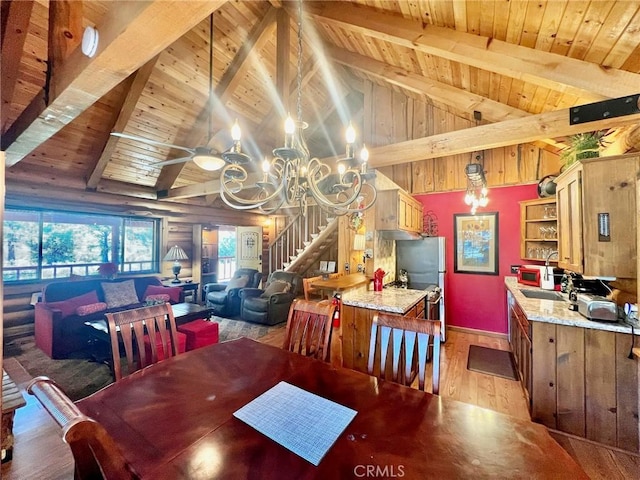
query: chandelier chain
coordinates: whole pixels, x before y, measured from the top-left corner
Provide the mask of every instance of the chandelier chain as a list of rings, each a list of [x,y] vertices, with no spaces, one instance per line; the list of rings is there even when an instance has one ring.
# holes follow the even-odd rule
[[[302,98],[301,100],[302,92],[302,50],[303,46],[302,35],[302,0],[299,0],[298,6],[297,39],[297,46],[298,50],[297,55],[296,87],[297,88],[296,107],[297,121],[302,122]]]

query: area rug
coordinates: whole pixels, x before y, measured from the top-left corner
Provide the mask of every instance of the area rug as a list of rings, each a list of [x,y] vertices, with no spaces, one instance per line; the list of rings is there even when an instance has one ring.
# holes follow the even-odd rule
[[[517,380],[517,375],[513,358],[511,352],[475,345],[470,345],[467,365],[467,369],[473,371],[496,376],[512,380]]]
[[[73,401],[78,400],[95,392],[114,381],[108,365],[90,360],[90,351],[75,352],[70,359],[58,360],[53,360],[36,347],[33,335],[13,339],[4,344],[4,358],[14,357],[32,377],[43,375],[52,378]],[[215,317],[215,321],[219,323],[219,341],[221,342],[241,337],[248,337],[256,340],[271,332],[284,327],[286,323],[273,326],[254,324],[238,320]]]

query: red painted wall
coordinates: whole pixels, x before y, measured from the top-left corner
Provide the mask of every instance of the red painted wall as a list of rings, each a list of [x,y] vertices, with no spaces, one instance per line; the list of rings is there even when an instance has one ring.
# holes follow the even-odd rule
[[[447,325],[451,325],[500,333],[508,332],[504,280],[504,275],[511,275],[509,267],[513,264],[521,264],[520,253],[520,210],[519,201],[537,198],[537,184],[520,186],[496,188],[489,189],[489,205],[477,213],[498,212],[499,260],[499,275],[493,275],[454,273],[454,214],[469,214],[469,207],[463,203],[464,191],[419,195],[414,196],[424,205],[424,212],[431,211],[437,216],[438,226],[438,235],[446,237],[446,246],[445,305],[447,320]]]

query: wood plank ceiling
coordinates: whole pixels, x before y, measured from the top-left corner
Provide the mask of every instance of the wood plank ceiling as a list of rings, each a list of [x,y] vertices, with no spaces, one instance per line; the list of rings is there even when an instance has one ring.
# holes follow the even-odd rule
[[[216,173],[203,171],[192,162],[157,167],[159,161],[185,156],[183,151],[110,136],[112,130],[185,147],[209,146],[221,151],[231,146],[229,127],[237,118],[243,130],[243,147],[256,158],[262,158],[282,142],[281,120],[288,110],[295,113],[297,49],[297,3],[284,1],[222,1],[198,2],[158,0],[150,2],[2,0],[2,149],[7,152],[7,185],[45,185],[156,198],[156,191],[188,187],[196,198],[183,201],[204,202],[205,196],[216,192]],[[314,156],[332,156],[342,151],[342,132],[350,120],[362,131],[365,80],[426,102],[457,117],[473,121],[473,110],[481,111],[484,125],[447,135],[386,146],[384,139],[365,139],[373,148],[370,164],[375,167],[542,139],[551,147],[572,133],[613,126],[638,131],[639,115],[567,128],[568,107],[640,93],[640,1],[510,0],[462,1],[420,0],[405,1],[359,0],[348,2],[304,2],[302,98],[303,118],[311,124],[307,140]],[[86,26],[95,26],[100,33],[100,46],[93,60],[81,55],[78,46]],[[213,18],[213,53],[209,47],[211,14]],[[213,101],[209,104],[210,65],[212,69]]]

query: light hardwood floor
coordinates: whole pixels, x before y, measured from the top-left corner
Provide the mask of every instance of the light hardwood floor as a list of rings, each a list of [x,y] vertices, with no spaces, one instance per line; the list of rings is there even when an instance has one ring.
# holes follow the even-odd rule
[[[509,350],[507,339],[452,330],[448,330],[447,341],[443,347],[441,355],[441,375],[440,394],[462,401],[521,418],[529,418],[525,398],[518,382],[466,370],[466,366],[469,344]],[[13,461],[2,466],[2,480],[28,480],[32,479],[55,480],[71,480],[73,476],[73,460],[68,447],[61,441],[59,429],[31,396],[24,394],[28,402],[27,406],[17,411],[14,432],[16,437]],[[584,469],[592,479],[622,480],[640,478],[640,456],[607,447],[561,433],[551,432],[554,437]],[[30,377],[16,361],[7,361],[5,368],[15,381],[24,388]],[[284,337],[284,327],[262,338],[261,342],[280,347]]]

